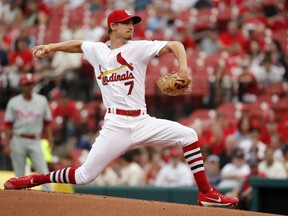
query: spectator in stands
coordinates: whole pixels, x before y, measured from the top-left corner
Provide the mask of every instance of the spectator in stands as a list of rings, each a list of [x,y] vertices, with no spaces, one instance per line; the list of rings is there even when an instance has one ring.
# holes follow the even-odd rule
[[[194,8],[195,8],[199,10],[207,8],[212,8],[212,4],[211,0],[199,0],[194,4]]]
[[[85,0],[69,0],[68,3],[70,9],[74,9],[78,7],[81,7],[85,2]]]
[[[288,81],[288,67],[287,56],[286,56],[284,51],[279,41],[275,39],[273,39],[268,45],[267,50],[270,53],[272,61],[273,64],[280,67],[283,67],[285,72],[284,71],[283,79],[287,81]]]
[[[84,34],[85,30],[82,28],[81,23],[82,25],[82,20],[77,17],[72,17],[68,24],[68,27],[63,30],[60,35],[60,40],[63,41],[76,39],[74,40],[83,40],[84,36]]]
[[[221,181],[218,185],[219,188],[239,188],[244,180],[246,176],[250,174],[250,168],[247,162],[246,162],[244,153],[242,149],[237,149],[233,154],[232,158],[232,162],[227,164],[222,168],[221,173]]]
[[[19,26],[19,24],[21,24],[23,17],[23,13],[20,7],[19,2],[19,1],[14,0],[12,1],[2,1],[3,3],[2,9],[0,9],[0,22],[3,23],[10,25]]]
[[[287,26],[287,15],[286,17],[287,7],[284,6],[288,4],[287,3],[286,1],[273,1],[274,4],[268,5],[266,4],[264,8],[264,12],[268,19],[268,24],[267,26],[273,31],[284,30],[284,26]]]
[[[106,30],[102,25],[98,25],[95,19],[91,19],[88,26],[87,27],[83,29],[85,33],[83,34],[84,36],[84,40],[95,42],[101,41],[103,36],[106,34]]]
[[[73,167],[77,168],[77,164],[78,165],[76,161],[74,161],[72,155],[68,153],[66,153],[58,157],[56,155],[56,159],[55,161],[52,165],[53,168],[50,170],[56,170],[61,169],[67,167],[65,166]]]
[[[29,0],[24,2],[25,6],[24,11],[24,18],[23,25],[28,27],[36,25],[43,25],[47,23],[49,15],[49,11],[47,6],[43,1],[33,0]]]
[[[105,10],[105,0],[90,0],[89,2],[88,0],[89,8],[89,9],[92,13],[97,11],[104,10]]]
[[[285,145],[284,145],[282,149],[283,153],[284,166],[285,166],[287,173],[288,175],[288,144],[287,144]]]
[[[158,5],[152,8],[153,12],[151,16],[148,17],[147,22],[147,30],[151,31],[153,33],[159,32],[163,31],[164,32],[168,25],[168,14],[169,8],[166,7],[168,6],[162,5]]]
[[[75,73],[81,68],[82,64],[82,54],[76,53],[70,55],[64,52],[55,52],[51,64],[51,69],[53,72],[53,77],[57,77],[57,81],[60,85],[61,89],[69,91],[73,97],[74,100],[76,98],[80,100],[79,95],[85,87],[81,88],[75,86],[82,84],[82,79],[79,80],[79,73]],[[65,72],[70,72],[68,73]]]
[[[33,46],[35,46],[37,41],[36,40],[35,36],[34,36],[29,32],[29,28],[24,26],[22,26],[18,29],[20,30],[18,37],[13,41],[12,48],[16,49],[15,48],[16,44],[18,38],[26,38],[28,42],[28,46],[30,50]]]
[[[226,73],[225,65],[220,63],[216,66],[214,73],[214,74],[209,77],[209,87],[208,106],[210,108],[216,108],[222,103],[225,101],[229,101],[229,95],[227,92],[231,91],[231,90],[227,84],[227,79],[230,79],[225,75]]]
[[[239,142],[239,148],[243,150],[245,155],[245,159],[248,161],[252,159],[256,160],[260,160],[259,161],[264,159],[265,152],[267,144],[265,144],[261,141],[260,140],[260,136],[261,132],[260,129],[256,128],[252,128],[250,133],[251,133],[250,139],[245,139]]]
[[[0,34],[0,73],[4,72],[3,71],[3,67],[7,66],[8,64],[8,53],[4,43],[2,40],[3,34],[2,36],[2,31]]]
[[[221,181],[220,170],[220,160],[218,156],[216,155],[209,155],[205,161],[204,164],[205,168],[205,172],[209,183],[214,186],[216,187],[220,182]]]
[[[254,23],[249,23],[245,25],[243,25],[243,29],[244,33],[243,33],[245,37],[244,44],[244,51],[249,53],[250,49],[251,49],[252,43],[256,43],[259,47],[260,50],[263,50],[264,48],[265,43],[264,42],[264,38],[260,38],[257,33],[259,30],[255,29],[257,28],[257,25]]]
[[[151,6],[152,0],[135,0],[134,4],[135,6],[135,11],[143,10],[146,9],[150,4]]]
[[[250,61],[252,66],[255,65],[257,66],[260,65],[264,57],[264,54],[261,47],[260,46],[259,42],[255,40],[251,40],[250,42],[249,40],[249,47],[247,49],[246,53],[247,57]]]
[[[175,13],[180,13],[190,8],[194,7],[195,3],[199,1],[200,0],[172,0],[171,3],[170,8],[171,6],[172,11]]]
[[[211,134],[209,135],[208,140],[207,139],[209,145],[211,146],[212,154],[216,154],[217,156],[220,152],[224,151],[225,147],[224,141],[225,139],[225,134],[223,132],[221,125],[217,122],[215,122],[212,126],[211,130]]]
[[[109,166],[105,168],[97,178],[97,179],[89,184],[93,185],[108,186],[114,186],[119,184],[119,177],[117,173],[113,168]]]
[[[52,100],[54,100],[53,106],[51,106],[51,109],[52,115],[54,119],[59,119],[60,117],[63,126],[62,129],[62,133],[60,133],[61,136],[59,139],[59,142],[62,141],[64,142],[68,138],[75,135],[76,131],[78,130],[80,114],[79,110],[77,108],[76,102],[69,97],[66,92],[67,91],[61,91],[63,92],[59,92],[54,95]],[[59,134],[59,133],[55,133],[55,134]]]
[[[18,72],[20,71],[23,73],[33,72],[34,68],[33,69],[34,63],[34,59],[31,51],[29,47],[29,42],[27,37],[18,37],[15,42],[15,50],[11,51],[9,55],[9,62],[10,66],[14,66],[14,72]]]
[[[163,166],[157,175],[155,181],[155,186],[169,187],[190,186],[194,184],[194,179],[193,175],[190,170],[189,166],[186,163],[182,162],[182,157],[179,150],[176,148],[171,148],[170,153],[170,159],[168,163],[168,164],[163,165]]]
[[[238,146],[238,144],[236,140],[234,135],[232,133],[225,138],[225,150],[219,153],[220,163],[220,169],[222,169],[226,164],[231,163],[233,154],[237,148]]]
[[[253,26],[255,33],[258,32],[263,32],[265,29],[267,25],[267,19],[263,13],[261,3],[257,1],[250,1],[245,4],[246,8],[247,9],[243,11],[242,16],[243,22],[242,20],[244,29],[245,28]]]
[[[76,71],[81,67],[82,63],[82,56],[81,54],[77,54],[67,55],[66,53],[62,52],[55,52],[55,53],[52,60],[51,65],[53,71],[55,76],[59,76],[64,78],[62,79],[67,79],[66,81],[68,82],[75,78],[73,73],[69,73],[69,77],[67,77],[65,73],[67,72],[71,72]]]
[[[189,28],[184,27],[183,25],[180,25],[176,27],[177,32],[176,30],[175,34],[176,33],[174,37],[175,40],[182,42],[187,52],[188,52],[188,50],[192,51],[193,50],[196,48],[196,44],[192,36],[191,35]]]
[[[232,44],[237,43],[239,43],[242,50],[243,47],[244,49],[244,38],[237,23],[234,21],[230,21],[227,25],[227,30],[221,33],[219,39],[219,45],[221,50],[230,50],[232,46]]]
[[[253,67],[252,72],[261,88],[265,88],[274,83],[279,83],[284,80],[283,79],[284,72],[283,68],[280,67],[273,64],[272,57],[270,52],[267,52],[262,62],[262,65],[259,67]]]
[[[218,43],[219,38],[218,29],[215,27],[217,26],[214,26],[207,29],[207,30],[202,33],[201,34],[201,38],[199,43],[198,44],[198,48],[199,50],[204,52],[208,54],[206,55],[210,55],[218,51],[219,49],[219,41]]]
[[[208,157],[208,156],[212,154],[212,150],[210,145],[206,143],[202,143],[201,146],[201,151],[203,159],[204,162]]]
[[[145,175],[146,185],[154,185],[155,183],[156,176],[157,176],[162,167],[165,163],[163,162],[161,154],[158,152],[154,152],[153,154],[152,152],[151,158],[149,163],[145,168]]]
[[[288,110],[287,110],[284,115],[284,118],[280,120],[283,120],[277,123],[277,128],[282,140],[283,140],[284,143],[288,144],[288,132],[287,134],[288,128]]]
[[[275,160],[284,161],[283,150],[283,146],[284,148],[285,144],[282,140],[279,134],[277,133],[273,133],[275,134],[271,134],[270,139],[270,144],[269,146],[274,149],[274,151],[273,156]]]
[[[250,118],[249,116],[242,116],[239,120],[237,125],[237,129],[234,134],[235,137],[238,142],[245,140],[250,139],[250,132],[252,128]]]
[[[16,39],[19,34],[19,28],[16,26],[12,25],[8,25],[5,23],[1,23],[0,21],[0,42],[2,49],[7,50],[5,51],[10,51],[10,50],[13,45],[13,41]]]
[[[271,137],[275,134],[275,135],[280,137],[280,139],[284,141],[283,137],[282,136],[280,128],[282,128],[278,125],[278,121],[274,120],[276,119],[271,120],[273,119],[266,121],[264,127],[265,125],[265,127],[263,131],[266,132],[263,134],[262,132],[262,135],[261,140],[265,143],[269,145],[270,145],[271,141]],[[282,125],[282,122],[281,123]]]
[[[242,48],[241,49],[241,44],[238,42],[233,42],[229,47],[228,54],[226,58],[224,59],[226,68],[226,74],[232,78],[232,79],[236,78],[239,74],[239,70],[238,70],[241,63],[244,61],[245,55]]]
[[[265,153],[265,159],[259,163],[258,167],[259,171],[263,173],[269,178],[279,179],[283,179],[287,178],[287,171],[284,165],[281,161],[277,160],[274,159],[274,149],[271,147],[267,147]]]
[[[250,169],[250,174],[246,176],[244,181],[241,185],[241,186],[234,189],[228,194],[231,195],[235,196],[239,198],[239,203],[238,208],[244,210],[251,210],[251,206],[252,192],[252,188],[249,181],[250,179],[250,177],[265,178],[266,178],[265,174],[259,172],[258,167],[258,161],[256,160],[249,160],[248,162]]]
[[[144,185],[145,183],[145,174],[143,169],[138,163],[133,160],[135,152],[132,150],[125,153],[125,154],[121,156],[117,159],[117,163],[119,167],[119,170],[118,170],[120,178],[119,179],[119,184],[122,185],[133,186],[137,186]]]
[[[116,1],[112,1],[110,6],[112,10],[113,9],[114,10],[126,8],[128,10],[134,10],[135,7],[134,2],[135,4],[135,0],[118,0]]]
[[[214,121],[218,123],[222,129],[223,130],[223,134],[225,138],[225,140],[227,136],[233,134],[235,132],[236,126],[234,119],[229,118],[227,114],[225,112],[221,112],[219,110],[215,116]]]
[[[238,81],[237,79],[238,85],[238,100],[241,102],[249,103],[250,102],[255,102],[257,99],[258,89],[258,85],[256,79],[253,74],[254,73],[251,73],[248,60],[244,60],[240,65],[241,66],[240,71],[241,69],[241,73],[238,77]]]

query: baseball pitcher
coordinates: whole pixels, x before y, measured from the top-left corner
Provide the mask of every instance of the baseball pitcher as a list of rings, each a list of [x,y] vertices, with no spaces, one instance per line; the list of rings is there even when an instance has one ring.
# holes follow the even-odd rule
[[[165,146],[170,145],[182,145],[186,161],[189,165],[199,189],[198,204],[206,206],[226,206],[235,205],[239,202],[237,198],[222,195],[214,188],[209,185],[205,174],[201,152],[197,142],[198,138],[195,130],[172,121],[162,119],[158,119],[147,114],[145,99],[145,81],[147,64],[153,57],[173,53],[179,64],[179,69],[169,76],[160,79],[157,84],[163,93],[173,96],[183,93],[188,87],[190,81],[187,74],[188,69],[186,52],[182,43],[175,41],[149,41],[145,40],[137,41],[132,40],[135,25],[141,21],[140,16],[132,16],[128,10],[115,10],[109,14],[107,24],[110,40],[105,43],[74,40],[51,44],[37,46],[32,49],[34,56],[41,59],[55,51],[74,53],[83,53],[85,58],[93,66],[96,80],[101,90],[104,104],[107,110],[102,128],[84,164],[77,169],[69,167],[42,175],[32,175],[9,179],[5,184],[5,189],[14,189],[29,188],[40,184],[52,182],[76,184],[81,185],[87,184],[95,179],[108,164],[132,147],[143,145]]]

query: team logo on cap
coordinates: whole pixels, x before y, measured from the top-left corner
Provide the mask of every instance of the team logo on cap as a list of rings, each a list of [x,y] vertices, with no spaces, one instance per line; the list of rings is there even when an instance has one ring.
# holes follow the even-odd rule
[[[130,11],[126,10],[124,11],[128,14],[127,15],[131,16],[131,15]]]

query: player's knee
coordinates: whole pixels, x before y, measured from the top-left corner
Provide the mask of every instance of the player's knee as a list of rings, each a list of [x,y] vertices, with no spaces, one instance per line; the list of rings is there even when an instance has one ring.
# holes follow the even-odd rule
[[[197,140],[198,142],[198,136],[195,130],[191,128],[188,128],[190,129],[186,132],[185,137],[183,141],[183,146],[189,145],[196,142]]]

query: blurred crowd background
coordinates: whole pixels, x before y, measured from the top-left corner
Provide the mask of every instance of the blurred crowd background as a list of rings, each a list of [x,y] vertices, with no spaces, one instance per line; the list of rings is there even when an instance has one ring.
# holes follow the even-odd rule
[[[68,54],[57,52],[42,60],[34,59],[30,50],[34,45],[50,43],[73,39],[105,42],[107,38],[106,16],[113,9],[127,9],[142,17],[142,22],[136,26],[134,39],[161,40],[180,40],[186,48],[192,83],[191,90],[184,95],[176,98],[161,95],[155,84],[160,75],[177,70],[177,63],[172,54],[153,59],[148,66],[146,84],[146,95],[148,111],[151,115],[176,121],[193,128],[197,131],[209,182],[220,188],[232,188],[231,193],[241,197],[249,197],[250,189],[247,179],[250,175],[265,178],[288,178],[288,38],[287,34],[288,20],[287,12],[288,6],[287,0],[133,0],[0,0],[0,132],[4,130],[3,118],[8,100],[20,92],[19,85],[19,76],[23,73],[33,73],[38,81],[35,90],[48,98],[53,117],[53,130],[56,145],[48,162],[51,170],[69,166],[78,166],[83,162],[101,127],[105,112],[92,67],[82,58],[82,54]],[[194,185],[194,179],[183,159],[182,149],[177,147],[169,148],[156,148],[146,147],[133,149],[113,162],[93,184],[104,185],[141,185],[174,186]],[[11,170],[11,163],[8,156],[0,152],[0,170]]]

